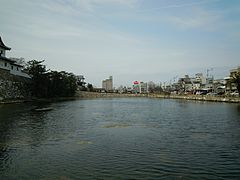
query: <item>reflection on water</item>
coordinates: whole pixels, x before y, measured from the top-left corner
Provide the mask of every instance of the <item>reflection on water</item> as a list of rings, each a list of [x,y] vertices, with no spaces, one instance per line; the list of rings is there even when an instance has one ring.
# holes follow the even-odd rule
[[[108,124],[101,126],[104,128],[122,128],[129,127],[129,125],[125,124]]]
[[[76,143],[80,145],[92,144],[92,142],[91,141],[87,141],[81,140]]]
[[[45,104],[17,104],[0,106],[0,179],[239,179],[240,175],[240,106],[235,104],[200,102],[159,99],[133,98],[125,98],[121,99],[110,99],[82,100]],[[53,111],[39,112],[31,111],[37,107],[53,107]]]
[[[236,109],[239,114],[240,114],[240,104],[238,104]]]

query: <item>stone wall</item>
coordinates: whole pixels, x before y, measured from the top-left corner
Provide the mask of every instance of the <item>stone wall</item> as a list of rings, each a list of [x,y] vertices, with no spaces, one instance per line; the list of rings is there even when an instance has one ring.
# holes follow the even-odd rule
[[[31,81],[30,79],[14,75],[10,74],[10,71],[2,69],[0,69],[0,101],[10,100],[19,99],[25,99],[31,96],[29,89]]]
[[[215,96],[197,95],[173,95],[155,94],[127,94],[109,93],[103,93],[91,92],[81,91],[77,91],[76,96],[76,97],[83,98],[108,98],[127,97],[140,97],[157,98],[176,99],[188,100],[201,101],[223,102],[236,103],[240,103],[240,97],[220,96]]]
[[[148,97],[148,95],[146,94],[128,94],[112,93],[103,93],[95,92],[81,91],[77,91],[76,93],[76,97],[81,98],[110,98],[125,97]]]

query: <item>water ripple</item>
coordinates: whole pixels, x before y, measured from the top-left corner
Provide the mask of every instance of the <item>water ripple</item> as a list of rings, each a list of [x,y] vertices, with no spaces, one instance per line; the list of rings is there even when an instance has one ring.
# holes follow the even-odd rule
[[[240,124],[239,120],[240,114],[236,110],[237,106],[233,104],[208,103],[138,98],[122,99],[100,99],[71,101],[50,104],[54,111],[37,113],[33,112],[31,104],[17,105],[0,107],[1,116],[0,123],[0,179],[240,179]]]

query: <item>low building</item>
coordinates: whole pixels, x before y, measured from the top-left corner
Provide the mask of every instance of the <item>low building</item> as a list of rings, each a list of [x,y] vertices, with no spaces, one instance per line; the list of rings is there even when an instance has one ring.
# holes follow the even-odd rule
[[[213,81],[213,92],[217,94],[224,94],[226,90],[226,85],[225,87],[226,83],[224,79],[217,79]]]
[[[138,81],[134,81],[133,84],[133,88],[132,89],[133,93],[140,93],[140,83]]]
[[[208,80],[204,75],[203,77],[203,73],[197,73],[196,75],[195,73],[195,78],[192,78],[193,87],[194,91],[201,89],[207,88],[211,88],[212,86],[210,83],[209,85],[210,79]]]
[[[148,93],[148,83],[144,82],[134,81],[133,84],[133,90],[132,88],[133,93]]]
[[[202,87],[205,85],[207,80],[206,77],[204,77],[202,73],[198,73],[196,74],[195,75],[195,81],[194,82],[201,84]]]
[[[95,88],[97,87],[93,88],[93,92],[105,93],[107,91],[105,89],[101,88]]]
[[[172,89],[173,90],[181,94],[182,93],[191,93],[195,94],[197,92],[206,91],[206,89],[210,92],[213,88],[213,78],[206,78],[202,73],[199,73],[195,74],[195,77],[190,77],[187,75],[181,78],[180,77],[177,84],[176,82]]]
[[[5,70],[9,72],[10,74],[23,77],[28,78],[30,78],[30,76],[24,72],[22,71],[23,67],[22,65],[17,64],[17,62],[16,61],[6,57],[6,51],[10,51],[11,49],[11,48],[6,46],[3,42],[0,36],[0,68],[3,70]]]
[[[142,82],[140,82],[140,93],[148,93],[148,83]]]
[[[178,82],[180,89],[180,93],[189,92],[191,92],[193,89],[193,84],[192,79],[188,76],[190,75],[186,75],[182,78],[179,78]]]
[[[102,88],[106,90],[108,92],[112,92],[113,90],[113,79],[111,75],[109,78],[110,79],[106,79],[102,81]]]
[[[124,86],[121,85],[121,86],[117,88],[117,92],[121,94],[124,93],[132,93],[132,88],[131,88]]]

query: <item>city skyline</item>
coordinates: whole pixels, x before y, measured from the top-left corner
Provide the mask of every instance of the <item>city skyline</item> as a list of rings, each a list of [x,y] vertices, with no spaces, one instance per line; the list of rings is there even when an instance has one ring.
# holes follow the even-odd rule
[[[82,74],[86,77],[86,81],[100,88],[102,80],[111,75],[114,77],[114,86],[131,85],[133,81],[138,80],[142,81],[167,82],[176,76],[180,77],[186,74],[192,75],[199,72],[206,74],[207,69],[213,68],[212,74],[217,78],[226,76],[232,68],[239,66],[240,32],[240,5],[240,1],[212,0],[195,1],[185,0],[161,1],[123,0],[88,0],[50,1],[10,0],[1,2],[0,13],[1,26],[0,30],[2,39],[6,45],[12,47],[11,51],[7,53],[7,57],[24,57],[27,61],[34,59],[40,60],[44,59],[48,68],[72,72],[77,75]]]

